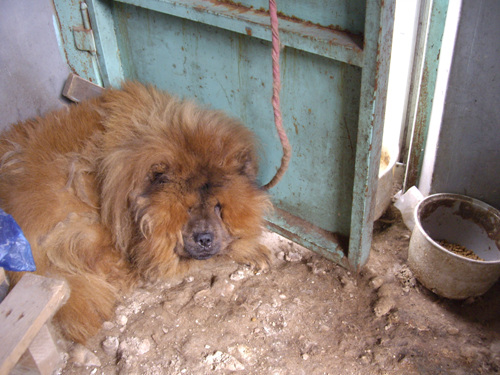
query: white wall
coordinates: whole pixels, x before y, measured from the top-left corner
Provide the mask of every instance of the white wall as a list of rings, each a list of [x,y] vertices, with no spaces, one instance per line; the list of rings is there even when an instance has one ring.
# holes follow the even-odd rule
[[[402,140],[402,128],[404,124],[406,113],[406,106],[410,81],[410,76],[412,67],[416,32],[416,25],[420,0],[396,0],[396,7],[393,40],[388,87],[386,110],[384,125],[383,144],[389,151],[392,158],[398,159]]]
[[[461,6],[461,0],[450,0],[447,14],[440,55],[439,65],[433,101],[433,105],[431,114],[422,167],[421,174],[418,187],[424,196],[428,196],[431,190],[431,186],[435,163],[444,107],[450,71],[456,38]]]

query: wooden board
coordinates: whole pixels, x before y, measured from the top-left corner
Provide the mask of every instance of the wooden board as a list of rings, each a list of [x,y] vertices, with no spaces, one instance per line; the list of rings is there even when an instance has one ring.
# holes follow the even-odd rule
[[[56,344],[46,324],[40,330],[38,334],[34,339],[29,348],[24,354],[9,375],[26,375],[30,374],[45,375],[52,375],[62,361]]]
[[[69,295],[69,289],[65,281],[51,279],[31,274],[26,274],[7,296],[0,305],[0,335],[2,342],[0,349],[0,375],[8,374],[31,344],[42,328],[66,300]]]
[[[101,95],[104,89],[103,88],[84,79],[71,72],[68,78],[63,89],[63,96],[74,102],[80,102]]]

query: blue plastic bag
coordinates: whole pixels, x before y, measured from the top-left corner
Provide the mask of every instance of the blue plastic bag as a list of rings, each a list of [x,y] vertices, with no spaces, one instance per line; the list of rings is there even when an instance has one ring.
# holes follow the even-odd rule
[[[0,209],[0,266],[10,271],[35,271],[36,269],[35,263],[32,255],[30,243],[26,239],[21,229],[12,216]]]

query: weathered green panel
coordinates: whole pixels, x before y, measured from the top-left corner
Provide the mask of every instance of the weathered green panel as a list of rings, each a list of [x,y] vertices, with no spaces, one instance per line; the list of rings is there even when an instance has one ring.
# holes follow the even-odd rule
[[[254,130],[262,141],[262,182],[267,182],[274,174],[281,158],[281,146],[276,135],[270,98],[272,94],[270,44],[257,39],[171,16],[128,5],[118,5],[115,15],[119,21],[120,35],[128,37],[119,41],[120,50],[129,51],[126,69],[141,81],[152,82],[162,88],[183,96],[192,97],[239,117]],[[289,138],[294,147],[294,154],[289,169],[280,183],[271,192],[277,206],[299,217],[308,217],[311,223],[323,229],[349,236],[357,125],[361,76],[361,70],[356,67],[286,47],[281,55],[282,87],[281,98],[283,119],[288,128]],[[155,25],[153,32],[140,32],[145,25]]]
[[[356,159],[351,222],[351,231],[348,258],[349,263],[357,267],[366,263],[368,259],[371,242],[371,235],[373,227],[373,217],[376,200],[376,191],[381,153],[381,149],[383,133],[383,121],[385,114],[385,102],[387,90],[392,40],[395,5],[395,1],[383,1],[384,7],[377,1],[367,1],[365,31],[364,65],[362,76]]]
[[[55,12],[60,28],[60,36],[63,44],[66,57],[70,69],[84,78],[99,85],[103,85],[99,68],[99,62],[96,53],[82,49],[82,47],[87,42],[81,39],[79,44],[78,39],[81,38],[84,31],[89,31],[87,26],[83,25],[86,17],[88,21],[88,14],[86,10],[82,8],[81,1],[77,0],[54,0]],[[75,39],[75,30],[76,32],[76,40]]]
[[[274,230],[345,266],[360,267],[367,260],[369,253],[382,133],[382,126],[392,31],[394,1],[364,0],[349,1],[290,0],[278,2],[283,50],[281,56],[281,108],[284,123],[293,148],[293,154],[289,169],[279,184],[270,191],[277,211],[269,220],[269,226]],[[270,31],[266,0],[244,1],[239,3],[208,0],[88,0],[103,79],[106,84],[117,85],[122,78],[150,82],[182,97],[188,97],[230,113],[253,129],[261,141],[262,168],[260,178],[264,184],[273,176],[281,160],[281,147],[275,130],[271,103],[272,89]]]

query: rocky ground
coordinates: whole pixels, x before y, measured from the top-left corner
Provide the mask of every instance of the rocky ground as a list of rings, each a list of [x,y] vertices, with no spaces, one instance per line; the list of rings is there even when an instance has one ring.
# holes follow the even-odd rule
[[[125,298],[117,309],[116,320],[106,323],[100,334],[88,343],[87,348],[59,340],[59,344],[66,350],[63,374],[306,374],[490,374],[500,373],[500,283],[496,284],[485,296],[464,301],[451,301],[438,297],[421,286],[413,277],[406,263],[410,233],[392,208],[376,225],[370,259],[366,267],[356,275],[339,266],[281,238],[270,234],[267,239],[275,255],[274,265],[265,272],[255,272],[250,268],[229,262],[206,268],[180,279],[138,290],[132,295]]]

